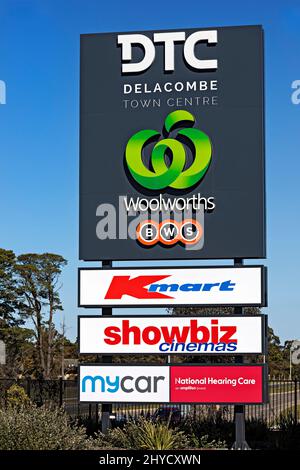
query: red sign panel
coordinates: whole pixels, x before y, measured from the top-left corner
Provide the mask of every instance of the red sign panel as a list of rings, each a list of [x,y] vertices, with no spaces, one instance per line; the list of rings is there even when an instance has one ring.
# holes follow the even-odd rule
[[[254,403],[263,403],[263,366],[235,366],[231,365],[223,366],[174,366],[170,367],[170,402],[177,403]]]

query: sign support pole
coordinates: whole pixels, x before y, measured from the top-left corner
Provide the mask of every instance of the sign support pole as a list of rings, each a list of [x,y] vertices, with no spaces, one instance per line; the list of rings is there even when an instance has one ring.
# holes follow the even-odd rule
[[[110,404],[102,404],[102,408],[101,409],[102,413],[101,426],[101,430],[103,434],[106,434],[111,426],[110,416],[112,412],[112,405]],[[112,316],[112,308],[102,308],[102,315],[105,316]],[[112,261],[103,261],[102,263],[102,267],[107,269],[112,268]],[[105,363],[112,363],[112,356],[104,355],[106,356],[102,356],[102,362]]]
[[[234,408],[235,433],[235,441],[232,447],[233,450],[250,450],[250,447],[246,441],[245,432],[245,405],[235,405]],[[234,315],[240,315],[244,314],[244,308],[239,306],[240,307],[234,307]],[[237,257],[234,261],[234,266],[239,266],[243,265],[243,259]],[[241,356],[236,356],[235,361],[236,364],[243,364],[244,362],[242,354]]]

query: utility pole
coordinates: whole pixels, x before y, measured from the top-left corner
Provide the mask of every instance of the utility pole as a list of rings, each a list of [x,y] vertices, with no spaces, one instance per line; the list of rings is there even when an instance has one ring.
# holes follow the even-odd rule
[[[66,329],[65,322],[65,317],[63,317],[63,321],[61,325],[62,333],[62,337],[61,354],[61,374],[63,380],[64,378],[65,373],[64,364],[64,345]]]

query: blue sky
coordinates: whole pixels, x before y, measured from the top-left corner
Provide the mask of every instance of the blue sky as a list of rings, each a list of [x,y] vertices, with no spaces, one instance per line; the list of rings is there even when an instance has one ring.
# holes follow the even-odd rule
[[[61,254],[70,261],[63,275],[62,296],[68,336],[74,339],[76,335],[77,299],[78,224],[79,39],[81,33],[237,25],[262,24],[265,31],[266,91],[267,224],[267,237],[269,277],[269,306],[265,311],[269,316],[269,322],[282,340],[300,338],[300,286],[298,272],[300,264],[299,248],[300,214],[299,182],[300,164],[299,154],[300,142],[300,106],[291,103],[291,83],[300,78],[299,44],[300,40],[300,2],[284,1],[256,1],[247,2],[217,0],[210,2],[172,0],[144,2],[132,0],[106,2],[90,0],[0,0],[0,80],[5,80],[7,87],[7,103],[0,106],[0,149],[1,167],[0,202],[1,218],[0,247],[12,249],[17,253],[50,251]],[[57,325],[61,323],[62,315],[57,314]]]

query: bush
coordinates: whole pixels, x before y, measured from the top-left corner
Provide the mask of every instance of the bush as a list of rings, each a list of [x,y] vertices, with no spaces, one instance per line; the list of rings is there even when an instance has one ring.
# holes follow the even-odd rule
[[[268,424],[260,419],[254,418],[247,420],[245,424],[246,440],[250,447],[254,449],[268,449],[271,447],[270,436],[270,430]]]
[[[88,438],[84,428],[76,425],[71,425],[69,417],[65,414],[63,410],[57,408],[50,410],[43,407],[37,407],[32,405],[25,407],[9,407],[5,410],[0,410],[0,450],[52,450],[87,449],[98,448],[101,443],[101,435],[95,440]]]
[[[219,440],[221,439],[216,440],[212,439],[207,435],[197,436],[194,434],[190,437],[190,441],[193,446],[194,447],[198,449],[227,449],[227,445],[225,440]]]
[[[7,390],[6,395],[6,400],[7,406],[12,407],[20,408],[23,407],[30,405],[30,400],[23,387],[18,386],[20,385],[14,384]]]
[[[132,421],[127,423],[122,429],[119,428],[111,429],[105,438],[107,446],[118,448],[127,449],[164,450],[181,449],[189,447],[189,440],[185,434],[177,429],[170,428],[168,423],[156,422],[149,421],[144,418],[140,418],[135,422]]]
[[[193,418],[188,418],[180,424],[180,429],[185,432],[185,434],[192,436],[192,442],[195,447],[201,447],[201,442],[203,448],[220,448],[220,447],[224,448],[231,447],[234,441],[234,423],[216,414],[209,416],[200,416],[195,419]],[[213,443],[213,445],[208,445],[209,443]]]
[[[300,422],[296,421],[294,416],[292,412],[288,411],[289,412],[282,413],[277,421],[277,429],[279,430],[274,433],[276,437],[275,444],[276,448],[281,449],[291,450],[298,449],[300,445]]]

